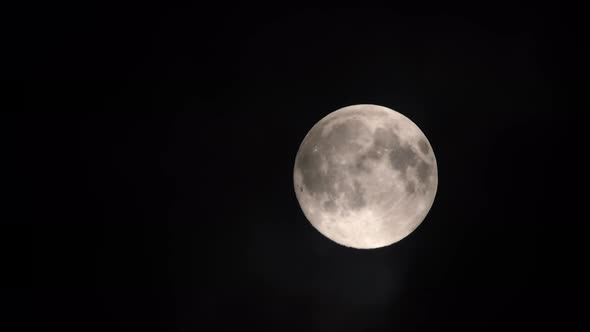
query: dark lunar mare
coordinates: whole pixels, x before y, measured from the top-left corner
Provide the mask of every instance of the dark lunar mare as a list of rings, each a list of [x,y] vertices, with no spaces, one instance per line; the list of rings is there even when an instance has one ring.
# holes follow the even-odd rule
[[[408,194],[413,194],[416,190],[416,183],[407,175],[408,169],[415,168],[422,185],[428,185],[432,168],[431,164],[423,160],[413,146],[409,144],[403,144],[395,128],[384,128],[380,127],[375,130],[373,144],[367,151],[359,156],[354,165],[351,166],[351,173],[366,173],[371,171],[371,167],[366,164],[370,161],[375,161],[382,158],[378,151],[386,148],[390,151],[388,156],[391,169],[401,172],[402,177],[406,182],[405,189]],[[430,151],[429,147],[426,141],[422,139],[418,143],[418,148],[425,154]]]
[[[429,146],[426,140],[422,139],[418,142],[419,147],[423,154],[427,154],[430,150]]]
[[[416,166],[418,162],[418,156],[414,149],[411,145],[406,144],[402,144],[400,139],[396,132],[392,132],[393,139],[391,140],[389,158],[391,167],[396,170],[400,171],[404,177],[406,177],[408,168]]]
[[[423,183],[428,184],[430,180],[430,174],[432,169],[432,165],[422,160],[419,165],[418,164],[417,171],[418,177]]]
[[[378,160],[383,157],[377,151],[387,149],[390,151],[389,156],[390,165],[394,170],[401,171],[405,177],[408,168],[417,166],[419,160],[419,156],[411,145],[406,144],[402,144],[400,139],[394,129],[387,129],[380,127],[375,130],[373,143],[369,150],[359,156],[354,166],[355,170],[359,172],[370,171],[370,167],[365,166],[367,161]]]
[[[413,180],[409,180],[406,184],[406,185],[405,189],[408,194],[412,194],[414,193],[416,188],[415,187],[415,182]]]

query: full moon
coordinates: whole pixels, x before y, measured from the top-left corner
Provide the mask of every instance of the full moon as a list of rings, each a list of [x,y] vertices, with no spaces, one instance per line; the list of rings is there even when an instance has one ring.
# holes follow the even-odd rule
[[[433,204],[438,184],[437,164],[432,147],[423,132],[410,119],[391,109],[377,105],[364,104],[345,107],[328,114],[312,127],[303,140],[296,155],[293,175],[296,197],[306,218],[321,234],[335,242],[348,247],[363,249],[379,248],[396,243],[410,234],[423,222]]]

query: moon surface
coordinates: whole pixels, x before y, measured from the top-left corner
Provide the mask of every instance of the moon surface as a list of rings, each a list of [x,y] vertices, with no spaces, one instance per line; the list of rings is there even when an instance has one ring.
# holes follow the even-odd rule
[[[322,234],[335,242],[348,247],[363,249],[379,248],[398,242],[416,229],[426,217],[434,201],[438,184],[437,162],[430,143],[422,131],[409,119],[396,111],[377,105],[364,104],[345,107],[332,112],[315,124],[302,141],[296,156],[293,175],[296,197],[307,219]]]

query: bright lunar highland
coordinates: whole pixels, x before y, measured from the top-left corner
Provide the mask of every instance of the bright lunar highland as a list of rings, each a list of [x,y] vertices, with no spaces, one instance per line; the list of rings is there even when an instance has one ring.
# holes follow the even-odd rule
[[[430,143],[422,131],[407,117],[388,108],[376,105],[363,104],[344,107],[329,114],[314,125],[302,141],[296,156],[293,176],[296,197],[307,219],[324,236],[344,246],[362,249],[378,248],[390,245],[403,239],[416,229],[425,218],[433,204],[438,184],[437,162]]]

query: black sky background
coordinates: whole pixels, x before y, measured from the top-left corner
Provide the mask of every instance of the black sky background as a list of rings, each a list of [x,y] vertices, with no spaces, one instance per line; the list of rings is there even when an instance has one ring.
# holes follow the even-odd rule
[[[15,203],[7,204],[6,266],[12,281],[4,286],[14,322],[24,331],[33,327],[59,331],[205,331],[212,330],[311,331],[534,330],[544,327],[573,331],[583,319],[583,278],[570,267],[584,265],[583,234],[573,230],[584,222],[561,203],[575,204],[574,191],[560,188],[581,182],[575,148],[561,142],[576,141],[567,110],[581,108],[566,97],[573,74],[567,66],[576,53],[568,51],[577,38],[561,8],[551,5],[496,7],[411,6],[399,4],[377,8],[289,9],[230,5],[215,9],[194,5],[76,6],[50,4],[30,12],[8,40],[14,45],[15,93],[25,111],[4,115],[8,188]],[[309,129],[324,116],[341,107],[361,103],[379,104],[397,110],[412,119],[430,139],[438,162],[439,186],[434,206],[420,228],[398,244],[375,250],[354,250],[333,243],[314,230],[300,210],[292,186],[292,169],[298,146]]]

